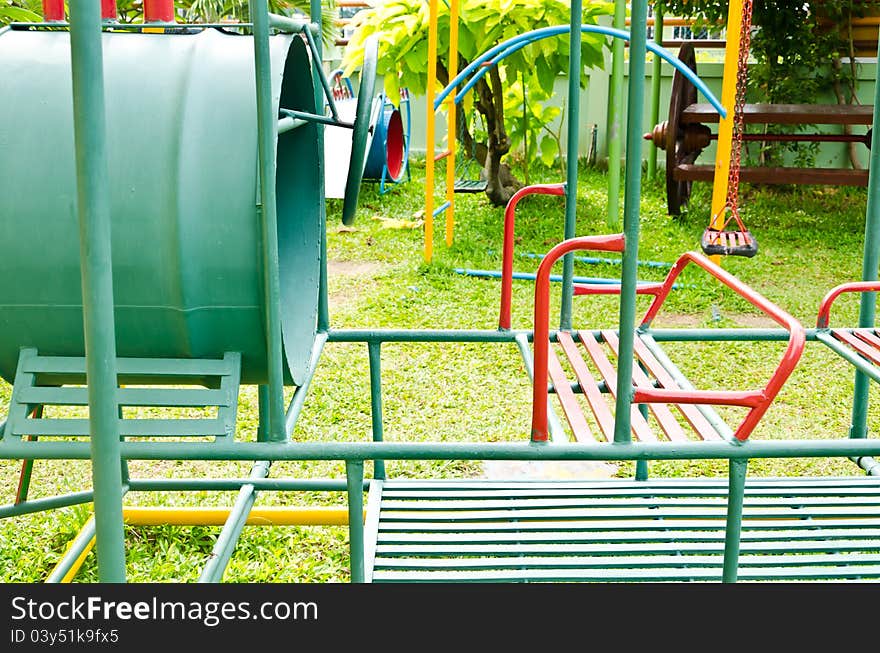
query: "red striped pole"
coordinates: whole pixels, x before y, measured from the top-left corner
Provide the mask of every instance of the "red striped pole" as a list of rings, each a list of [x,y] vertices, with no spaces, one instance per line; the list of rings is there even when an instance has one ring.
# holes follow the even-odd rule
[[[60,22],[65,20],[64,0],[42,0],[43,15],[46,22]]]
[[[148,23],[155,22],[164,22],[168,23],[175,22],[174,0],[143,0],[144,12],[144,21]]]

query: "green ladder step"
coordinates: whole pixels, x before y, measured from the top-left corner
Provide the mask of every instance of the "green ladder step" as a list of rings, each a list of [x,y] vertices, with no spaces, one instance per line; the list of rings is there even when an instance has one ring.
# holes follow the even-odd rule
[[[117,363],[118,376],[124,382],[150,383],[149,387],[118,387],[115,399],[119,409],[120,435],[124,437],[212,437],[217,441],[229,441],[234,437],[237,413],[241,358],[238,352],[229,352],[221,359],[118,358]],[[90,433],[89,419],[85,417],[51,417],[45,409],[39,416],[33,411],[37,407],[88,407],[88,388],[84,387],[86,366],[85,357],[40,356],[35,348],[23,348],[20,352],[12,393],[8,418],[3,437],[19,439],[26,436],[88,437]],[[207,410],[209,417],[124,417],[124,408],[170,408]]]

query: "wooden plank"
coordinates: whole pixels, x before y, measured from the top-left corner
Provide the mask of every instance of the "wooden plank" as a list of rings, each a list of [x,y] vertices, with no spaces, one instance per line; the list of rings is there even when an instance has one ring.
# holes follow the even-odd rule
[[[589,427],[575,395],[563,370],[557,356],[556,352],[551,343],[548,349],[548,371],[565,416],[572,430],[575,440],[579,442],[596,442],[595,437]]]
[[[654,415],[663,431],[671,441],[689,441],[677,420],[667,405],[662,403],[649,403],[648,408]],[[653,384],[640,365],[634,362],[632,375],[635,385],[653,389]],[[619,343],[616,333],[609,330],[601,332],[603,337],[615,355],[619,357]]]
[[[833,185],[859,186],[866,187],[868,182],[868,170],[859,170],[828,168],[768,167],[741,167],[740,172],[740,180],[745,183],[772,184]],[[714,179],[714,165],[680,164],[673,171],[673,179],[677,181],[698,181],[709,182]]]
[[[609,390],[611,396],[616,398],[616,391],[617,375],[615,370],[596,339],[590,331],[578,331],[578,337],[599,371]],[[637,440],[656,442],[658,438],[651,430],[647,422],[641,414],[637,406],[631,406],[631,429]]]
[[[557,338],[574,371],[579,384],[585,396],[602,433],[609,442],[613,440],[614,426],[614,419],[609,407],[595,379],[587,367],[574,342],[569,333],[562,331],[557,333]]]
[[[664,389],[682,389],[673,377],[656,358],[638,336],[634,339],[634,349],[636,354],[641,361],[658,380]],[[691,404],[676,404],[679,410],[700,438],[704,440],[718,440],[722,438],[716,430],[695,405]]]
[[[855,336],[847,330],[843,329],[835,329],[831,332],[837,339],[849,345],[859,353],[875,364],[880,364],[880,351],[869,345]]]
[[[742,114],[745,124],[778,124],[793,125],[816,124],[858,125],[871,125],[873,121],[873,105],[807,104],[776,104],[757,103],[744,105]],[[696,103],[684,108],[681,118],[681,123],[719,123],[719,114],[709,103]]]

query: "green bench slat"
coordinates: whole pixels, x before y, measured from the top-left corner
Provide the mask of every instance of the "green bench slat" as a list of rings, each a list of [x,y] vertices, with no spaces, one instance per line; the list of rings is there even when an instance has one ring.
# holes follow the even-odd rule
[[[119,419],[120,435],[134,437],[175,437],[198,436],[224,436],[228,434],[226,425],[223,420],[212,419]],[[90,428],[88,419],[37,419],[28,421],[26,435],[39,436],[74,436],[85,437],[90,435]]]
[[[118,375],[179,377],[188,376],[227,376],[234,372],[229,361],[222,359],[178,359],[146,358],[118,358],[117,363],[117,371]],[[27,373],[48,374],[85,374],[85,357],[63,357],[34,355],[27,357],[22,363],[22,371]]]
[[[654,488],[728,487],[728,480],[722,476],[717,478],[653,478],[648,481],[638,481],[626,479],[561,481],[531,480],[500,481],[467,479],[463,480],[446,479],[442,480],[388,480],[383,495],[393,491],[430,490],[443,491],[447,490],[490,489],[558,489],[633,488],[637,489]],[[810,487],[831,485],[845,487],[863,485],[880,485],[880,477],[855,476],[851,477],[749,477],[746,482],[746,487]]]
[[[123,406],[179,407],[229,406],[232,400],[231,393],[224,390],[177,388],[173,389],[163,388],[118,388],[117,393],[117,402]],[[88,406],[88,389],[81,387],[30,387],[21,389],[16,399],[22,403],[52,405]]]

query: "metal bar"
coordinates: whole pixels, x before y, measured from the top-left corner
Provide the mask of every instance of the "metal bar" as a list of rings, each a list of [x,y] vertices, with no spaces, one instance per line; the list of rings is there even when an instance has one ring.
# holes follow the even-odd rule
[[[90,517],[83,526],[75,538],[69,544],[64,554],[45,580],[46,583],[70,583],[95,543],[95,517]]]
[[[582,0],[570,0],[568,92],[567,140],[564,236],[565,241],[576,235],[580,113],[581,48],[582,36],[581,32],[582,10]],[[566,255],[563,260],[563,275],[559,325],[561,329],[570,329],[572,325],[573,284],[574,262],[572,255]]]
[[[89,420],[92,436],[90,440],[98,554],[98,576],[101,583],[125,582],[125,561],[119,424],[116,401],[117,381],[111,239],[111,222],[107,156],[101,10],[99,2],[73,2],[70,7],[70,38],[77,190],[77,204],[79,216],[80,258],[86,362],[89,396]]]
[[[319,294],[317,324],[318,331],[326,331],[330,326],[329,303],[329,290],[327,260],[326,201],[321,201],[319,210],[320,234],[320,253]],[[310,16],[314,24],[321,25],[323,8],[321,0],[309,0]],[[318,54],[317,60],[312,62],[313,68],[323,70],[322,38],[318,38],[315,43]],[[317,124],[316,128],[317,134],[317,152],[324,152],[324,141],[325,137],[323,125]],[[317,173],[317,179],[324,179],[326,163],[323,156],[319,156],[315,164],[318,168]],[[319,97],[321,89],[319,80],[313,74],[313,94],[315,98]],[[322,200],[324,197],[324,186],[319,184]],[[292,429],[288,428],[288,434]]]
[[[622,153],[621,138],[622,106],[624,95],[624,42],[620,39],[614,39],[611,50],[612,64],[608,92],[608,112],[606,126],[606,144],[608,163],[608,195],[606,209],[606,224],[613,229],[619,228],[620,179],[621,157]],[[613,27],[620,30],[624,29],[626,6],[625,0],[615,0]],[[570,93],[569,98],[579,97]]]
[[[817,339],[826,345],[833,351],[853,365],[861,374],[868,378],[880,383],[880,370],[875,366],[859,356],[854,351],[843,345],[835,338],[831,335],[827,333],[817,333]]]
[[[370,342],[368,346],[368,352],[370,375],[371,409],[372,438],[374,442],[383,442],[383,416],[380,360],[381,356],[380,343]],[[385,479],[386,475],[384,461],[380,459],[375,459],[373,477],[377,479]]]
[[[275,134],[276,120],[273,109],[269,33],[271,27],[282,27],[300,31],[309,21],[301,19],[286,18],[269,15],[268,5],[260,0],[249,0],[250,16],[254,23],[253,31],[257,111],[257,130],[259,143],[262,256],[262,278],[264,286],[264,323],[267,351],[269,405],[268,416],[268,436],[271,441],[285,440],[283,358],[280,307],[280,289],[275,172],[276,167]]]
[[[309,124],[309,121],[302,119],[290,117],[289,116],[279,120],[277,126],[277,133],[280,135]]]
[[[27,500],[33,469],[34,461],[31,459],[24,459],[22,463],[19,481],[14,502],[18,504]],[[32,414],[34,418],[42,418],[43,414],[43,405],[37,405],[33,410]],[[0,428],[0,433],[2,433],[2,428]]]
[[[313,69],[322,89],[333,119],[337,121],[339,120],[338,112],[330,85],[328,80],[321,65],[314,65]],[[304,28],[303,33],[304,33],[310,49],[316,63],[321,63],[321,53],[317,45],[314,37],[310,30]]]
[[[315,339],[310,356],[309,366],[302,384],[295,391],[288,408],[285,419],[285,428],[288,435],[288,440],[292,436],[292,432],[301,413],[322,352],[327,339],[327,333],[317,333]]]
[[[350,461],[346,460],[346,477],[348,485],[348,496],[351,580],[352,583],[365,583],[365,559],[363,505],[363,461]]]
[[[364,551],[364,570],[365,582],[371,582],[376,554],[381,509],[382,493],[384,484],[384,480],[379,480],[370,486],[369,490],[366,514],[365,519],[365,531],[366,539]]]
[[[223,507],[208,507],[126,506],[123,511],[126,524],[142,526],[162,525],[201,526],[223,526],[232,514],[232,509]],[[303,506],[299,507],[281,506],[268,506],[253,509],[249,512],[245,521],[245,525],[282,526],[297,525],[301,526],[316,525],[348,525],[348,511],[346,507],[318,506]]]
[[[446,162],[446,203],[447,209],[445,215],[445,240],[447,247],[452,247],[454,235],[454,223],[456,168],[455,154],[456,148],[457,108],[454,99],[450,99],[447,103],[447,142],[451,155]],[[445,0],[449,11],[449,29],[448,33],[449,45],[449,54],[447,58],[448,78],[454,78],[458,72],[459,34],[459,0]]]
[[[17,516],[92,502],[94,498],[94,491],[81,491],[52,497],[36,499],[0,506],[0,518],[12,517]],[[84,450],[86,454],[80,458],[88,459],[88,452],[87,443],[81,443],[87,446]]]
[[[330,117],[323,115],[302,111],[280,108],[279,113],[287,117],[302,120],[310,123],[314,123],[352,129],[355,124],[339,120],[338,117]]]
[[[252,484],[257,490],[266,491],[345,491],[347,487],[345,481],[337,479],[316,479],[270,478],[263,479],[247,478],[205,479],[199,478],[186,478],[184,479],[135,479],[130,481],[130,491],[134,492],[141,491],[153,492],[158,491],[238,491],[243,485]],[[365,482],[365,490],[369,487],[370,481],[368,478]]]
[[[435,217],[446,210],[450,205],[450,201],[444,201],[441,205],[434,209],[432,215]]]
[[[880,439],[845,439],[786,440],[746,442],[741,443],[722,441],[657,442],[653,443],[635,442],[587,447],[579,444],[555,444],[551,446],[536,446],[530,443],[498,443],[476,442],[471,443],[335,442],[268,442],[202,443],[182,442],[166,443],[144,442],[122,442],[121,449],[123,458],[130,460],[368,460],[376,458],[403,460],[429,459],[434,460],[569,460],[708,459],[876,456],[880,455]],[[0,446],[0,458],[69,459],[89,459],[89,445],[85,442],[68,442],[46,441],[24,443],[5,440]]]
[[[439,329],[416,330],[398,329],[334,329],[327,332],[328,342],[435,342],[439,343],[456,342],[462,343],[475,342],[514,342],[520,333],[531,337],[531,331],[516,330],[504,331],[495,330]]]
[[[269,29],[275,29],[289,33],[308,32],[315,36],[320,35],[320,26],[312,20],[316,17],[300,16],[285,16],[272,13],[269,13],[267,9],[268,3],[264,2],[258,2],[266,11],[262,12],[265,16],[255,16],[252,5],[250,15],[253,21],[253,27],[255,32],[259,30],[265,30],[265,33],[268,37]],[[264,28],[261,23],[265,23],[266,27]]]
[[[267,416],[269,400],[268,397],[268,390],[265,385],[261,384],[258,387],[258,414],[259,418],[257,430],[257,442],[264,442],[268,441],[268,433]]]
[[[736,583],[740,549],[740,539],[742,527],[744,489],[745,487],[748,459],[739,459],[729,461],[729,487],[725,534],[724,558],[722,580],[726,583]]]
[[[624,235],[626,246],[622,256],[619,320],[619,340],[615,430],[614,439],[617,444],[631,440],[631,408],[633,393],[632,374],[637,282],[640,208],[641,160],[645,65],[647,0],[634,0],[631,4],[632,27],[631,31],[626,136],[626,161],[624,185]]]
[[[213,548],[210,559],[204,568],[198,582],[203,583],[220,582],[234,550],[255,501],[257,492],[253,484],[243,485]],[[270,462],[263,460],[255,463],[252,469],[251,476],[258,478],[268,477]]]

